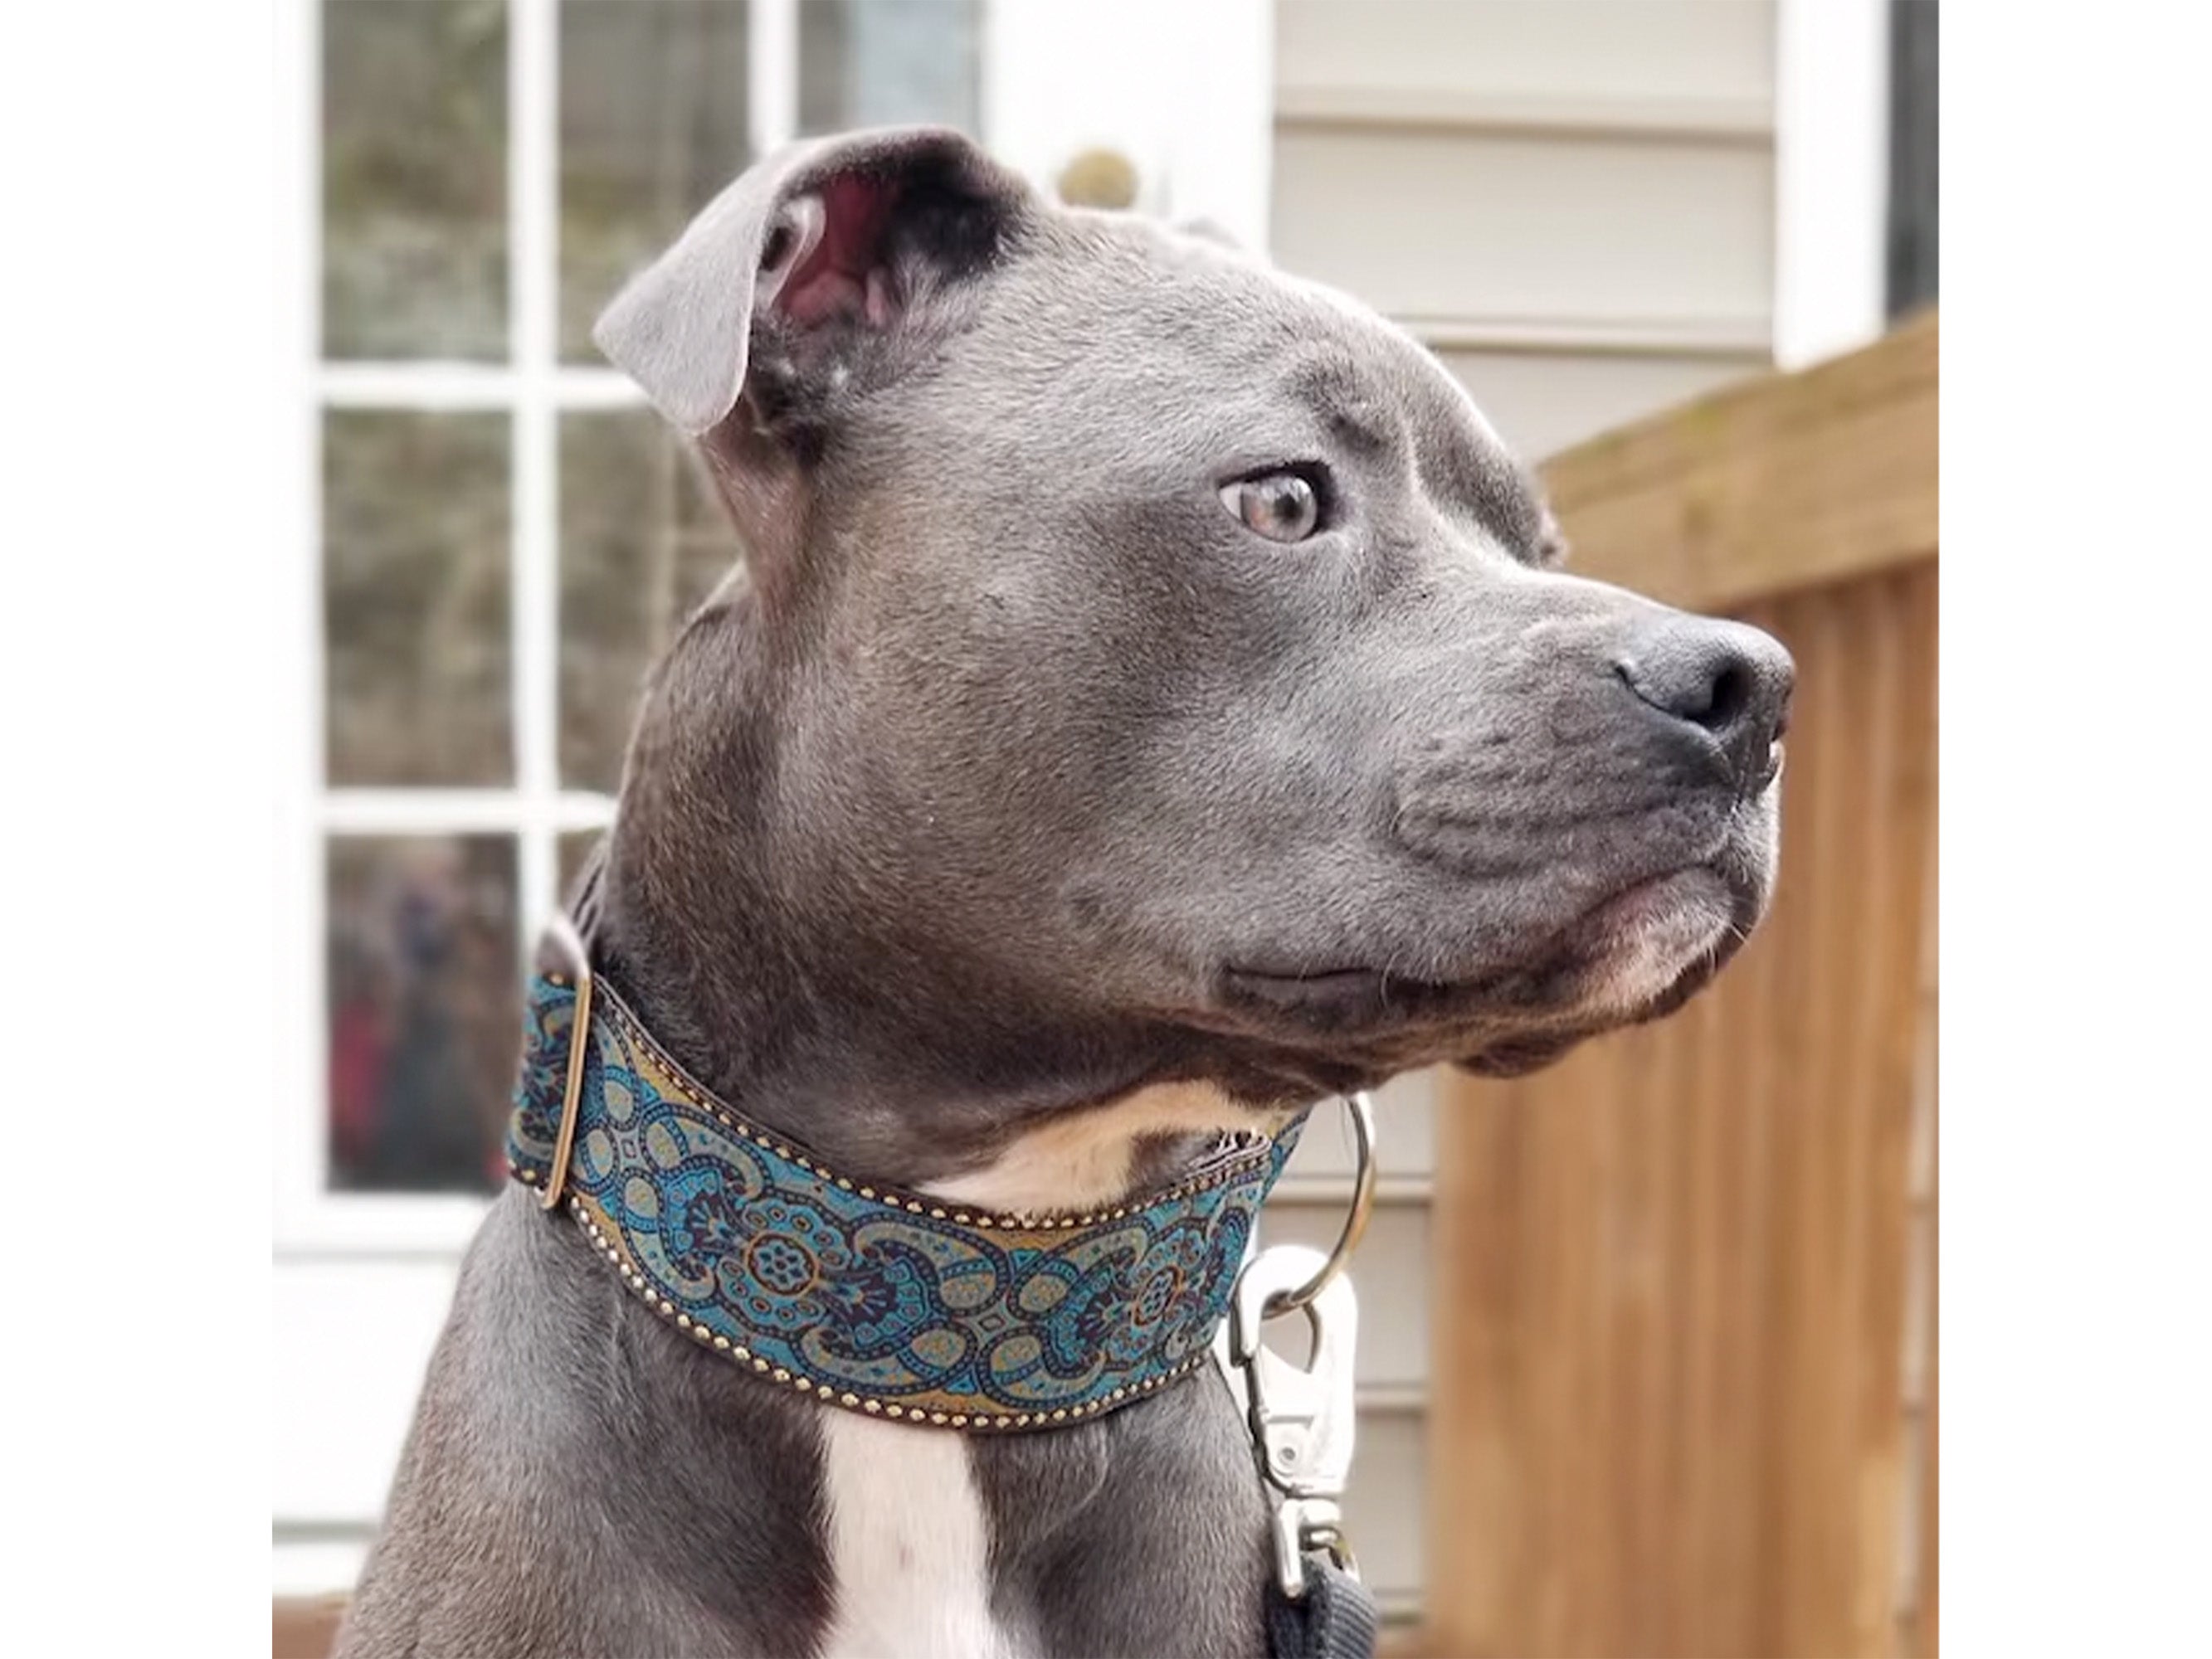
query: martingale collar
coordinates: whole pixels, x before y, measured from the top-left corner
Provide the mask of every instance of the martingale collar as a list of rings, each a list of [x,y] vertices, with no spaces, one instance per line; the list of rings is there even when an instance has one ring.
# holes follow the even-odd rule
[[[835,1174],[800,1146],[746,1121],[682,1071],[603,979],[544,975],[532,981],[507,1157],[518,1181],[558,1194],[632,1291],[700,1344],[772,1382],[866,1414],[972,1431],[1018,1431],[1065,1425],[1145,1397],[1206,1363],[1261,1205],[1296,1142],[1297,1122],[1277,1136],[1235,1136],[1176,1184],[1096,1214],[1006,1217]],[[580,989],[587,1030],[580,1048],[573,1044]]]

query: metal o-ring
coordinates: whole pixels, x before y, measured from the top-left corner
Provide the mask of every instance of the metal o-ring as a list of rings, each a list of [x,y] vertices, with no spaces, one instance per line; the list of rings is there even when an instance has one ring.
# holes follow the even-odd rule
[[[1365,1091],[1340,1096],[1355,1130],[1356,1155],[1355,1182],[1350,1208],[1341,1234],[1322,1267],[1305,1285],[1272,1299],[1264,1311],[1272,1316],[1306,1309],[1345,1268],[1365,1230],[1372,1211],[1376,1178],[1372,1100]]]

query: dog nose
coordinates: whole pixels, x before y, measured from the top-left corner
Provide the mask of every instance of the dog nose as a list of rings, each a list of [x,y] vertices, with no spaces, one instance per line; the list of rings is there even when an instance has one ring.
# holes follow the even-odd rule
[[[1717,743],[1739,787],[1763,787],[1779,761],[1775,749],[1784,730],[1796,672],[1788,651],[1768,634],[1744,624],[1686,616],[1668,617],[1639,635],[1613,665],[1624,684],[1640,701],[1672,719],[1698,728]]]

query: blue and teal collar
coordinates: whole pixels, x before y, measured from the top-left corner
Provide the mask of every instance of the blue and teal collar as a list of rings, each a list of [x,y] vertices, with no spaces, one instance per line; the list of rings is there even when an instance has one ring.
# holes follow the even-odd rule
[[[1097,1214],[1009,1218],[833,1174],[799,1146],[746,1121],[683,1072],[603,980],[583,986],[587,1041],[573,1048],[580,987],[551,974],[533,981],[507,1153],[516,1179],[560,1197],[633,1292],[700,1344],[773,1382],[867,1415],[982,1431],[1054,1427],[1120,1407],[1194,1372],[1206,1361],[1261,1206],[1296,1141],[1297,1124],[1274,1138],[1240,1136],[1174,1186]],[[562,1107],[575,1094],[564,1157]]]

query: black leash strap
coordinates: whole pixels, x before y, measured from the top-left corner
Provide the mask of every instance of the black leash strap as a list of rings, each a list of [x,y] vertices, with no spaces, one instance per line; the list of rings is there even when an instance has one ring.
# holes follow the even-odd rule
[[[1375,1600],[1360,1582],[1323,1553],[1310,1553],[1305,1558],[1306,1590],[1297,1601],[1288,1598],[1271,1577],[1266,1590],[1266,1617],[1271,1659],[1374,1659],[1380,1621]]]

